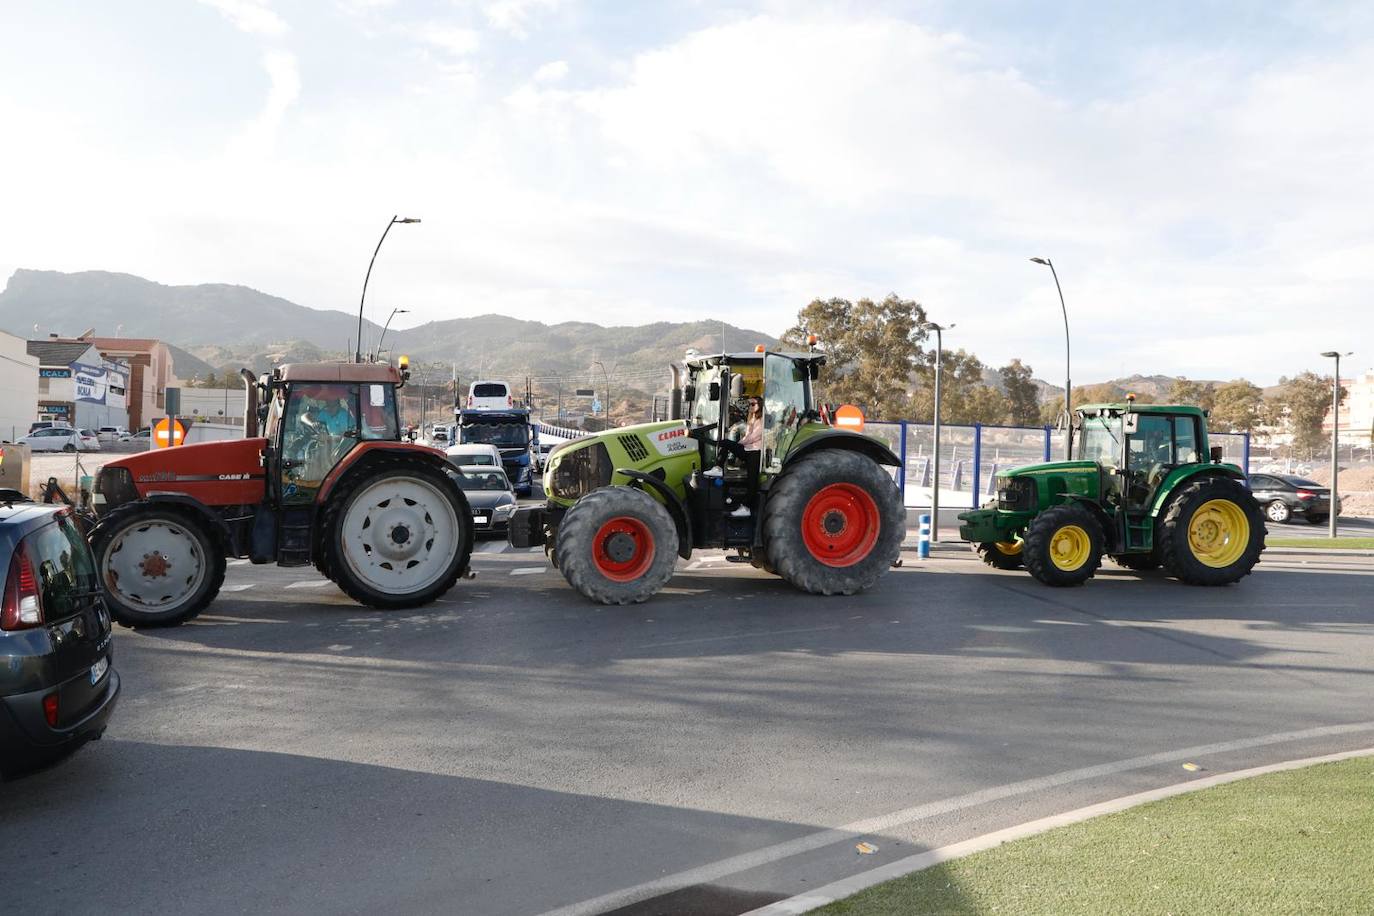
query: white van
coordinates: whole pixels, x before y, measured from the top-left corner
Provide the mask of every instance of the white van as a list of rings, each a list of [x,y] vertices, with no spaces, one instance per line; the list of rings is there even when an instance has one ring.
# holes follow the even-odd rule
[[[505,410],[515,406],[511,390],[507,382],[492,380],[479,380],[471,383],[465,406],[469,409],[494,409]]]

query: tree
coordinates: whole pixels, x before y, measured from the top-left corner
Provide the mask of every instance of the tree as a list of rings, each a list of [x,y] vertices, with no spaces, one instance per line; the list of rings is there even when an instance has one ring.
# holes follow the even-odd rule
[[[993,424],[1006,422],[1007,404],[1004,396],[994,388],[983,383],[986,366],[974,355],[961,349],[955,351],[943,350],[941,364],[941,422],[956,424],[986,423]],[[919,420],[934,419],[934,374],[935,352],[927,349],[922,356],[922,364],[917,371],[919,386],[911,400],[911,416]]]
[[[1282,390],[1281,397],[1286,416],[1287,426],[1293,437],[1293,446],[1296,452],[1310,456],[1321,450],[1325,442],[1322,427],[1330,406],[1332,395],[1332,379],[1306,371],[1286,381]],[[1343,386],[1339,395],[1341,402],[1345,399],[1347,392]]]
[[[1263,391],[1244,378],[1228,382],[1216,388],[1211,409],[1210,427],[1216,431],[1251,433],[1260,423],[1264,405]]]
[[[1180,377],[1172,381],[1168,396],[1169,403],[1184,405],[1193,405],[1210,410],[1214,403],[1215,385],[1209,382],[1201,382],[1189,380],[1185,377]]]
[[[1041,410],[1038,398],[1038,390],[1032,379],[1033,371],[1031,367],[1023,364],[1020,359],[1013,359],[1010,363],[999,370],[1007,402],[1007,421],[1016,426],[1030,426],[1039,425]]]
[[[925,311],[918,303],[891,294],[878,303],[866,298],[852,303],[845,299],[814,300],[799,312],[797,325],[783,335],[783,343],[803,349],[807,334],[816,334],[829,356],[820,395],[824,401],[855,403],[874,419],[898,420],[909,415],[911,377],[923,355],[922,343],[927,339]]]

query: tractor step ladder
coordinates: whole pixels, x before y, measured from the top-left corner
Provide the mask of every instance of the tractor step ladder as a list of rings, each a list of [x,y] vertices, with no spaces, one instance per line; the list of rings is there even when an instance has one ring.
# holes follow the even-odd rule
[[[1153,519],[1143,510],[1127,511],[1126,517],[1125,534],[1127,549],[1140,548],[1153,545]]]
[[[278,556],[278,565],[285,567],[307,566],[312,563],[311,549],[312,521],[312,507],[283,509],[281,520]]]

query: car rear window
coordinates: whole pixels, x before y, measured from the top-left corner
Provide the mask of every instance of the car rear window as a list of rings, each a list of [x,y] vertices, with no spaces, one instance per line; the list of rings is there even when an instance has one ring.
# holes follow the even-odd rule
[[[478,397],[505,397],[507,394],[507,385],[496,383],[476,384],[473,390],[473,396]]]
[[[1300,478],[1290,478],[1291,483],[1296,486],[1302,487],[1319,488],[1323,487],[1323,485],[1313,480]]]
[[[60,620],[78,613],[86,606],[98,587],[94,566],[89,549],[70,519],[60,515],[51,523],[26,537],[23,543],[38,575],[45,618],[49,621]]]

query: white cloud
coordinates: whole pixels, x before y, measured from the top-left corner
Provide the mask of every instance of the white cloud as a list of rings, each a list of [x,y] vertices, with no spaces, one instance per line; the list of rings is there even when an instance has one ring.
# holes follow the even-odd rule
[[[561,5],[562,0],[492,0],[484,5],[483,10],[487,20],[492,27],[521,39],[527,38],[535,20],[541,15],[554,11]]]
[[[556,60],[544,64],[537,68],[532,76],[532,82],[544,84],[560,82],[567,76],[569,69],[567,62],[562,60]]]
[[[425,43],[454,56],[466,56],[477,50],[480,44],[479,34],[475,30],[438,24],[430,24],[415,30],[415,34]]]
[[[216,9],[237,28],[247,33],[272,37],[280,37],[288,31],[287,23],[270,8],[269,0],[199,0],[203,3]]]

